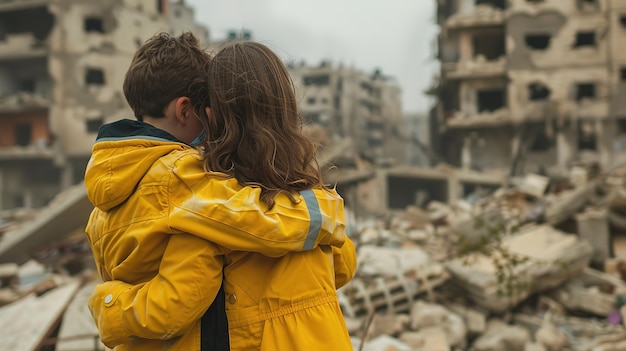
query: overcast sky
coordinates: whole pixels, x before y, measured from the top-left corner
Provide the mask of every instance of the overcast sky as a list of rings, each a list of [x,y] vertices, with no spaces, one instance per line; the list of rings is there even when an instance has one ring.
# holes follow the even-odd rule
[[[403,90],[403,108],[405,112],[426,112],[430,107],[430,100],[422,93],[431,83],[436,70],[433,50],[437,27],[434,23],[435,9],[435,0],[282,0],[230,0],[226,1],[186,0],[196,11],[196,20],[208,26],[213,39],[224,39],[229,30],[250,29],[253,39],[271,45],[284,59],[298,62],[302,60],[310,64],[317,64],[325,58],[336,64],[342,63],[368,73],[379,67],[385,75],[393,77]]]

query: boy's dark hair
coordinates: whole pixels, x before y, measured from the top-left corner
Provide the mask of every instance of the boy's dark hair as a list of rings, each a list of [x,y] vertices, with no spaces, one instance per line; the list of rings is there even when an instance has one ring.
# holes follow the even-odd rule
[[[135,53],[124,80],[123,87],[125,98],[132,109],[136,118],[142,122],[144,116],[149,116],[157,118],[164,117],[164,111],[167,105],[175,98],[185,96],[190,98],[200,116],[204,115],[204,107],[208,106],[208,70],[211,56],[199,47],[197,38],[191,32],[186,32],[177,37],[172,36],[167,33],[160,33],[147,40]]]

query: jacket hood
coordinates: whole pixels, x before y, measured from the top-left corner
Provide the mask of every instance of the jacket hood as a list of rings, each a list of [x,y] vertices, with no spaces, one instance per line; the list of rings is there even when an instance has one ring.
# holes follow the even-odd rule
[[[189,149],[190,147],[163,130],[154,127],[146,123],[126,119],[101,126],[92,150],[92,154],[87,166],[85,176],[85,182],[88,198],[94,206],[104,211],[108,210],[124,202],[134,191],[139,182],[158,159],[172,151]]]

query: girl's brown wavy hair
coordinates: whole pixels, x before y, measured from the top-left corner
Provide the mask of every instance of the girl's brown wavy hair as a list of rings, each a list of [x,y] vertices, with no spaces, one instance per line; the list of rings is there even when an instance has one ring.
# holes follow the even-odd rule
[[[222,172],[235,177],[241,185],[261,187],[261,199],[272,208],[276,194],[284,192],[295,202],[294,192],[324,186],[316,157],[316,146],[302,131],[302,121],[296,101],[293,83],[285,66],[277,55],[265,45],[250,41],[232,42],[214,56],[210,66],[209,91],[212,114],[206,122],[207,144],[203,151],[206,170]]]

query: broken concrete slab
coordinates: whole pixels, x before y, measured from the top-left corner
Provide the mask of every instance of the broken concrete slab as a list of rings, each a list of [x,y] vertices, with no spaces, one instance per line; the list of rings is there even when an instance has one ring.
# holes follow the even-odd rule
[[[87,196],[84,184],[79,184],[58,195],[47,207],[40,211],[38,215],[34,220],[4,234],[0,239],[0,263],[12,262],[20,264],[29,259],[30,253],[47,243],[59,241],[79,227],[84,227],[93,208]]]
[[[575,216],[577,223],[578,233],[581,238],[588,241],[594,249],[592,259],[595,262],[603,262],[607,259],[613,256],[613,247],[608,217],[608,210],[605,208],[587,208],[584,212],[580,213]]]
[[[448,345],[454,347],[465,348],[467,340],[467,328],[462,318],[441,305],[429,303],[422,301],[417,301],[412,307],[410,317],[411,317],[410,326],[411,330],[421,331],[427,328],[439,328],[444,332]]]
[[[535,334],[535,340],[541,345],[548,351],[558,351],[562,350],[569,345],[569,340],[567,336],[564,331],[556,327],[552,322],[551,317],[551,313],[547,313],[544,317],[543,323],[539,329]]]
[[[374,316],[368,332],[368,339],[383,335],[397,336],[405,330],[408,329],[410,318],[408,314],[400,313],[402,314],[380,314]]]
[[[382,335],[377,337],[370,340],[366,340],[365,342],[358,338],[352,338],[352,343],[354,350],[369,351],[414,351],[413,348],[397,339],[387,335]],[[362,342],[363,344],[361,348]]]
[[[516,305],[534,293],[556,287],[562,284],[570,278],[583,270],[589,263],[592,251],[591,245],[571,234],[567,234],[548,225],[538,225],[521,229],[519,234],[505,238],[502,245],[507,252],[527,260],[512,268],[514,273],[509,279],[514,279],[516,289],[505,294],[502,293],[502,284],[498,280],[499,269],[496,263],[502,264],[501,257],[491,257],[478,253],[471,254],[466,257],[455,258],[446,264],[451,276],[452,281],[468,293],[469,297],[479,306],[493,312],[501,313]]]
[[[68,306],[63,316],[58,335],[58,340],[55,347],[55,351],[75,351],[92,350],[94,351],[105,350],[104,346],[100,340],[97,328],[93,322],[92,316],[87,306],[87,301],[98,281],[91,281],[80,288]]]
[[[566,331],[570,347],[574,350],[579,351],[608,351],[621,350],[620,345],[626,341],[626,332],[622,326],[616,326],[608,324],[605,320],[592,319],[567,316],[553,315],[551,323],[561,330]],[[535,314],[515,313],[512,318],[513,323],[526,329],[532,334],[537,333],[544,323],[543,317]]]
[[[474,342],[471,348],[476,351],[499,351],[503,350],[512,351],[524,351],[526,345],[531,339],[529,332],[525,329],[518,326],[508,325],[504,322],[500,320],[495,319],[488,322],[487,331]]]
[[[626,295],[626,283],[615,276],[587,267],[580,274],[573,277],[564,285],[550,294],[552,296],[568,310],[574,312],[584,312],[593,314],[602,317],[606,317],[610,313],[616,309],[616,301],[618,296],[622,295]]]
[[[418,334],[422,341],[422,346],[417,350],[432,351],[449,351],[451,348],[449,344],[447,334],[443,328],[439,327],[429,327],[421,329]],[[403,340],[402,338],[399,340]]]
[[[524,176],[520,182],[517,187],[518,191],[536,198],[540,198],[543,197],[550,182],[550,178],[536,174],[531,173]]]
[[[548,202],[548,206],[545,212],[545,219],[546,223],[553,225],[559,224],[572,216],[585,206],[590,200],[596,192],[599,184],[599,179],[594,179],[583,185],[572,189],[566,190],[560,193],[547,196]]]
[[[469,306],[458,303],[451,302],[453,303],[447,303],[446,305],[448,309],[463,318],[469,334],[474,336],[483,334],[486,330],[488,313]]]
[[[46,338],[58,323],[68,304],[78,290],[81,284],[79,280],[75,280],[39,296],[31,294],[9,305],[0,308],[0,350],[25,351],[39,350],[44,343]]]

